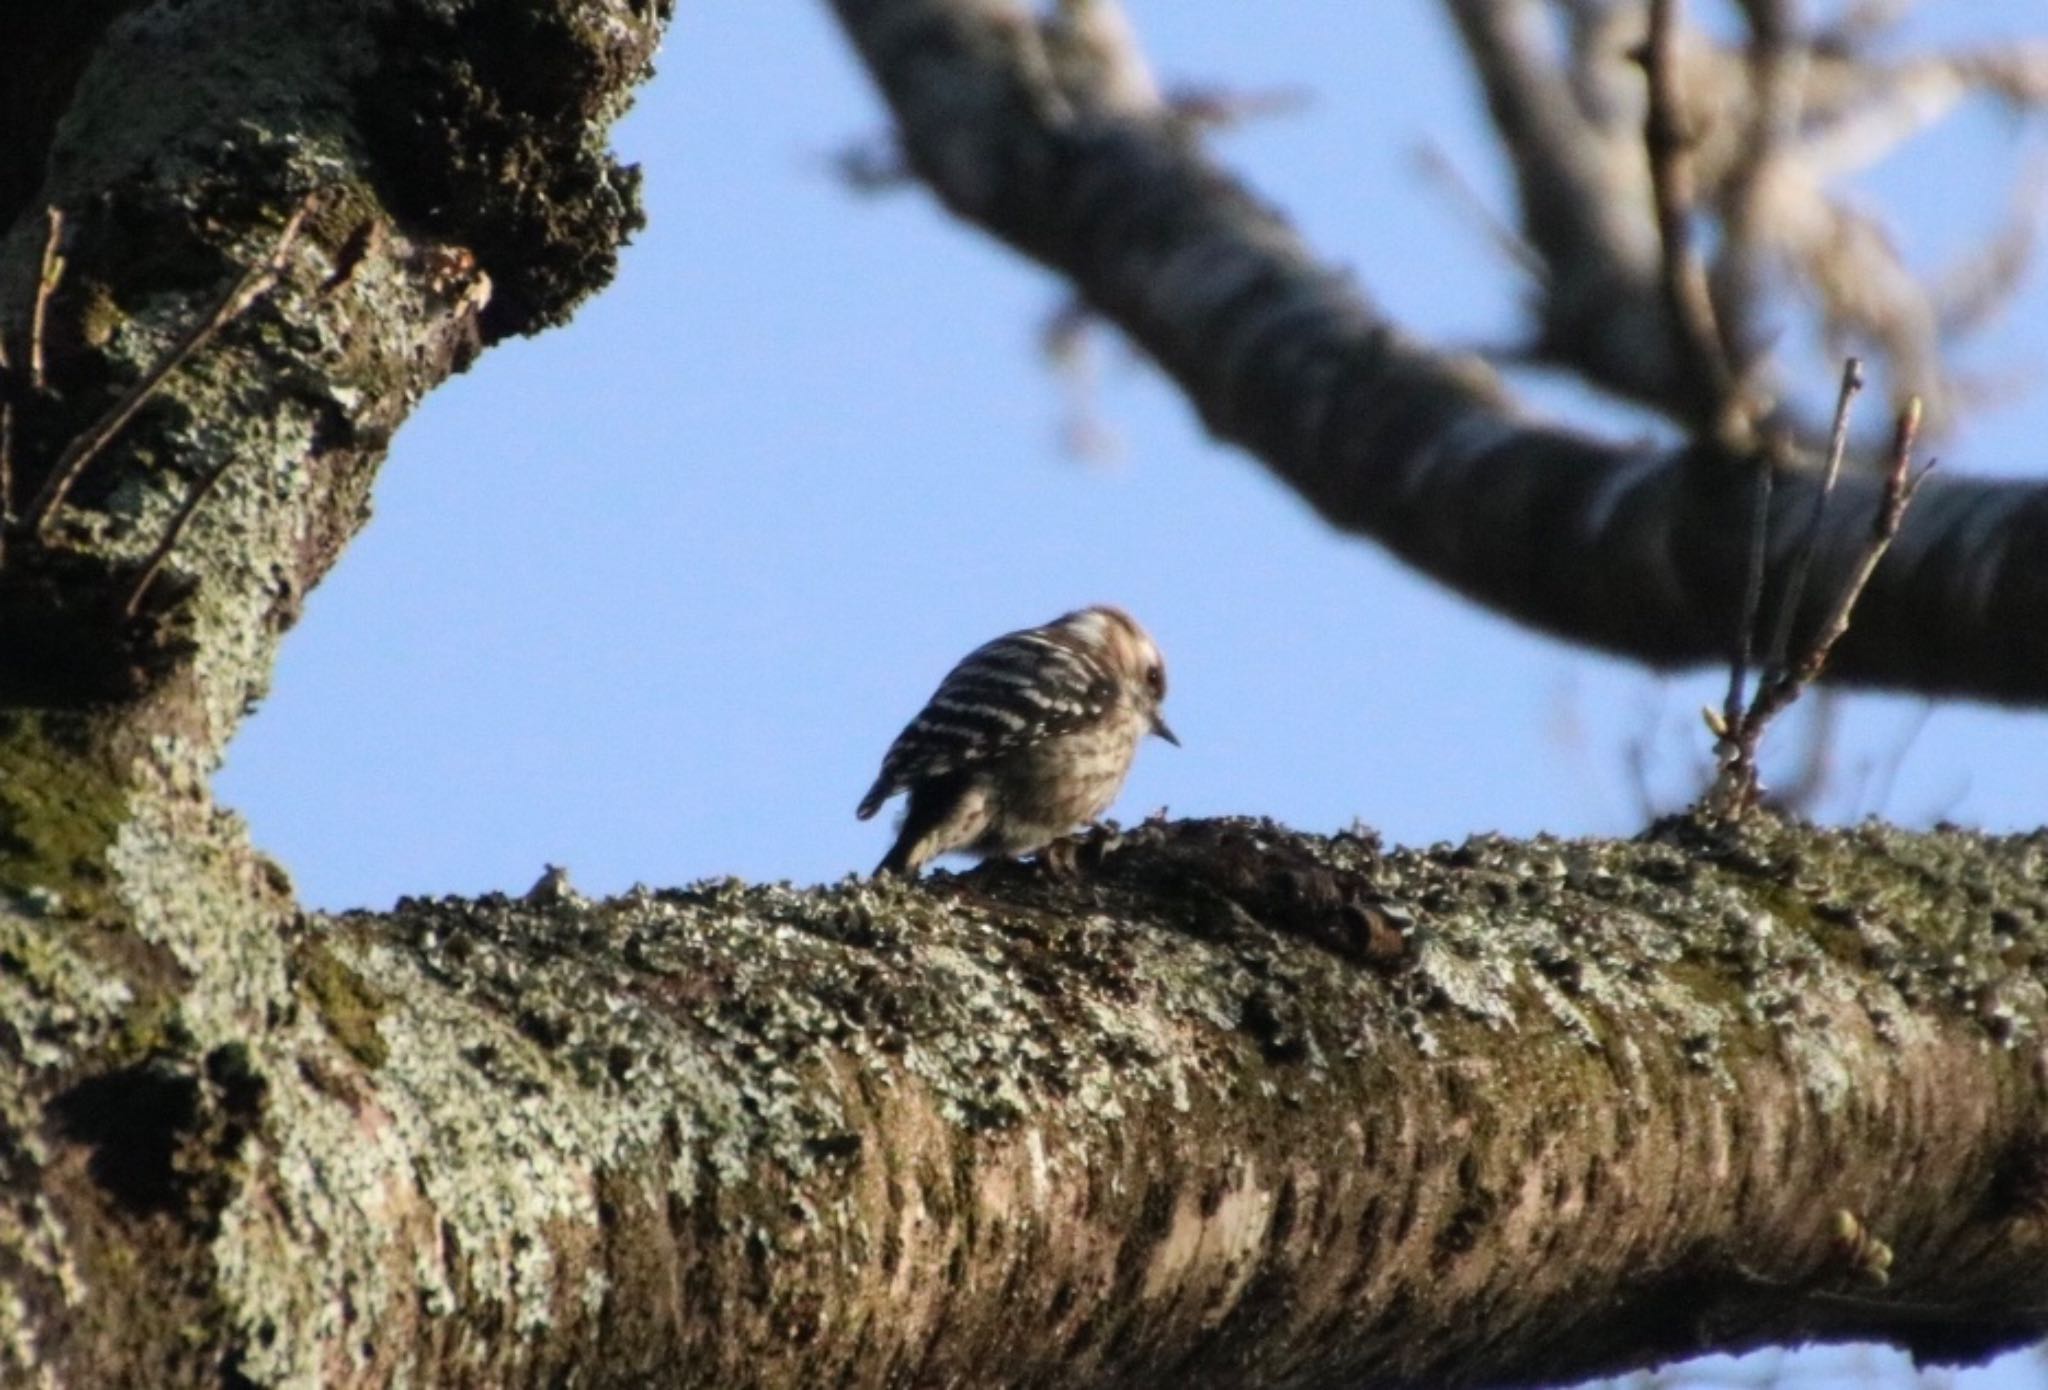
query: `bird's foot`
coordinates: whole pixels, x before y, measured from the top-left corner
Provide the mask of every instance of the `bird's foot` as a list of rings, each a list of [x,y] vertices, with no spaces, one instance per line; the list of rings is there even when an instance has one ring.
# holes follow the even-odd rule
[[[1071,879],[1100,868],[1107,855],[1121,845],[1124,836],[1114,822],[1093,822],[1083,831],[1054,841],[1039,852],[1038,863],[1049,876],[1060,879]]]

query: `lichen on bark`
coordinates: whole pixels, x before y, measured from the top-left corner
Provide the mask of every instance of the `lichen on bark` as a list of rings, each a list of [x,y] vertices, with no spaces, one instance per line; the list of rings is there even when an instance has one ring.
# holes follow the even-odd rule
[[[38,2],[0,18],[41,67],[0,101],[12,138],[0,169],[0,308],[19,370],[49,226],[45,209],[60,213],[62,274],[46,306],[47,391],[9,379],[16,521],[71,442],[169,354],[248,269],[277,254],[278,280],[184,361],[80,474],[62,509],[9,531],[0,580],[0,1182],[12,1200],[0,1237],[0,1377],[143,1384],[315,1380],[360,1356],[350,1336],[400,1327],[415,1294],[412,1245],[397,1302],[370,1304],[398,1234],[316,1250],[318,1232],[361,1230],[418,1157],[363,1139],[363,1116],[322,1087],[353,1095],[378,1051],[374,996],[300,924],[286,877],[210,799],[207,783],[234,728],[266,687],[278,639],[366,515],[370,484],[392,432],[423,395],[495,337],[555,321],[607,279],[638,214],[633,178],[604,152],[605,130],[645,71],[668,7],[630,3],[381,4],[196,2],[75,7],[59,26]],[[144,563],[202,480],[212,487],[140,600]],[[480,76],[421,126],[421,85],[461,70]],[[438,206],[419,190],[459,167],[493,170]],[[419,1352],[395,1335],[386,1355],[411,1361]],[[287,246],[279,235],[296,209],[304,225]],[[425,140],[442,164],[417,162]]]
[[[316,1363],[365,1381],[405,1374],[529,1384],[596,1356],[619,1384],[663,1368],[681,1385],[922,1382],[972,1372],[975,1384],[1136,1383],[1171,1372],[1207,1385],[1247,1362],[1298,1368],[1309,1383],[1405,1383],[1580,1375],[1658,1355],[1794,1336],[1889,1336],[1934,1355],[1976,1354],[2021,1334],[2039,1266],[2011,1174],[2041,1133],[2039,936],[2048,917],[2041,839],[1669,824],[1640,842],[1476,841],[1390,854],[1362,835],[1320,840],[1252,821],[1142,827],[1078,884],[1000,868],[920,887],[853,881],[813,890],[719,882],[598,902],[446,899],[308,923],[294,959],[338,961],[376,1009],[377,1066],[356,1046],[301,1050],[294,1084],[270,1086],[260,1173],[222,1213],[216,1256],[261,1379],[287,1381]],[[321,1270],[279,1280],[273,1207],[319,1236],[362,1324],[415,1327],[404,1343],[323,1324]],[[1828,1234],[1844,1208],[1896,1246],[1895,1303],[1847,1294]],[[1930,1331],[1912,1305],[1935,1298],[1979,1311]]]
[[[1931,1355],[1972,1356],[2041,1330],[2043,865],[2039,840],[1669,823],[1639,842],[1499,841],[1390,853],[1364,832],[1319,840],[1250,820],[1143,826],[1069,883],[1008,866],[913,885],[853,880],[812,890],[722,882],[585,904],[570,895],[403,903],[391,912],[309,916],[206,783],[306,594],[361,524],[386,441],[417,399],[494,338],[555,322],[607,276],[639,213],[602,133],[645,70],[667,8],[641,2],[193,2],[92,6],[47,81],[0,98],[39,144],[0,156],[0,311],[18,323],[47,205],[68,214],[67,274],[52,304],[54,393],[19,416],[24,485],[308,210],[278,286],[222,331],[92,464],[57,524],[0,570],[0,1290],[0,1378],[75,1384],[1106,1384],[1354,1383],[1528,1382],[1773,1338],[1882,1336]],[[107,617],[195,480],[219,474],[138,627]],[[1895,1250],[1892,1294],[1849,1296],[1829,1233],[1843,1208]]]

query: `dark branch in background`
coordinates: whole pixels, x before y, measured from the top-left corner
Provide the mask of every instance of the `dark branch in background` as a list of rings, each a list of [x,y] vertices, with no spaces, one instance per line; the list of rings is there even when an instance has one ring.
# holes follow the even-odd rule
[[[1125,117],[1092,105],[1088,81],[1047,65],[1033,31],[973,7],[928,0],[837,0],[836,9],[890,100],[910,162],[953,211],[1062,274],[1181,386],[1215,435],[1248,448],[1334,524],[1375,539],[1430,576],[1525,623],[1662,668],[1725,660],[1742,615],[1755,496],[1750,473],[1707,445],[1677,450],[1618,446],[1524,421],[1482,363],[1423,350],[1379,316],[1348,277],[1320,266],[1284,220],[1252,197],[1165,117]],[[2048,492],[2036,486],[1942,478],[1925,489],[1862,596],[1856,622],[1828,663],[1830,681],[2048,704]],[[1812,561],[1826,575],[1848,572],[1862,548],[1884,484],[1854,471],[1840,482]],[[1773,481],[1767,584],[1782,574],[1819,482],[1810,470],[1783,469]],[[1557,92],[1527,83],[1504,98],[1555,114]],[[1661,307],[1654,227],[1645,220],[1643,273]],[[1634,167],[1642,170],[1640,125],[1633,128]],[[1477,22],[1494,5],[1461,8]],[[1823,615],[1795,614],[1804,630]]]
[[[2048,48],[2021,43],[1892,59],[1886,51],[1901,10],[1807,30],[1787,0],[1738,0],[1748,33],[1739,45],[1679,21],[1676,7],[1641,0],[1592,6],[1560,0],[1444,0],[1486,93],[1495,130],[1517,179],[1522,233],[1550,267],[1534,306],[1539,329],[1528,354],[1691,428],[1700,419],[1707,380],[1688,365],[1687,342],[1700,342],[1690,289],[1674,303],[1658,260],[1657,158],[1642,158],[1649,103],[1668,102],[1684,117],[1694,222],[1719,225],[1708,277],[1720,337],[1751,416],[1760,422],[1770,408],[1774,373],[1763,352],[1789,322],[1811,322],[1829,341],[1873,345],[1882,355],[1896,406],[1912,395],[1925,400],[1930,429],[1946,428],[1972,391],[1944,362],[1944,350],[1985,321],[1984,309],[2009,300],[2035,243],[2040,197],[2036,179],[2018,180],[2018,210],[1954,271],[1923,279],[1905,264],[1887,227],[1840,187],[1976,98],[2028,114],[2048,107]],[[1815,448],[1827,422],[1786,409],[1783,420]],[[1646,88],[1637,59],[1659,59],[1664,77]],[[1548,42],[1561,26],[1570,42]]]
[[[1737,377],[1719,323],[1704,266],[1693,248],[1691,232],[1695,195],[1690,153],[1695,136],[1681,107],[1675,50],[1679,0],[1651,0],[1649,31],[1642,57],[1649,93],[1644,142],[1649,165],[1662,252],[1662,284],[1681,348],[1681,372],[1704,387],[1701,414],[1690,422],[1695,429],[1735,448],[1753,445],[1755,428],[1741,407]]]

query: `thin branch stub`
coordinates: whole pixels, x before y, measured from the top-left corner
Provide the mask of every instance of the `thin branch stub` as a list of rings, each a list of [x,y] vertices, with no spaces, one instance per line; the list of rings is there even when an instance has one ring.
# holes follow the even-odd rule
[[[28,370],[31,389],[39,395],[47,390],[44,341],[49,303],[61,281],[66,264],[61,251],[65,220],[61,209],[53,205],[46,208],[47,229],[29,327]]]

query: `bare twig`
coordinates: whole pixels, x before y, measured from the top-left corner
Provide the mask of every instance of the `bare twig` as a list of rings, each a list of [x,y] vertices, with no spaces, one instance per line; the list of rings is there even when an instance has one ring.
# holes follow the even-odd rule
[[[1811,1281],[1795,1283],[1772,1279],[1738,1262],[1731,1262],[1729,1268],[1741,1281],[1761,1291],[1785,1295],[1813,1305],[1850,1311],[1869,1311],[1884,1310],[1905,1320],[1930,1325],[1968,1325],[1993,1322],[1957,1304],[1913,1301],[1842,1292],[1817,1286]],[[2029,1312],[2039,1309],[2036,1305],[2018,1311]]]
[[[1838,14],[1823,20],[1813,29],[1811,41],[1818,51],[1840,55],[1859,55],[1889,35],[1914,6],[1917,0],[1852,0]]]
[[[1712,404],[1701,423],[1711,427],[1718,439],[1740,439],[1748,422],[1741,417],[1735,374],[1718,322],[1705,271],[1691,244],[1691,224],[1695,194],[1690,155],[1693,136],[1682,111],[1678,85],[1676,46],[1680,0],[1651,0],[1648,35],[1641,54],[1648,85],[1648,107],[1644,139],[1661,242],[1664,292],[1687,373],[1707,382]]]
[[[229,453],[195,484],[146,562],[125,604],[124,615],[134,617],[158,574],[202,504],[240,455]],[[221,325],[231,321],[275,285],[284,270],[288,253],[305,215],[312,209],[318,194],[309,194],[288,221],[266,263],[246,277],[235,298],[222,303],[233,306]]]
[[[1771,452],[1761,450],[1756,453],[1751,523],[1743,599],[1718,734],[1725,740],[1740,726],[1748,674],[1753,657],[1767,560],[1770,508],[1774,482],[1774,467]]]
[[[12,498],[13,407],[11,402],[0,400],[0,569],[5,565],[7,540],[13,524]]]
[[[1313,96],[1307,89],[1296,87],[1256,89],[1236,89],[1210,84],[1176,84],[1165,93],[1166,107],[1176,119],[1192,129],[1209,132],[1233,129],[1251,121],[1296,113],[1313,105]]]
[[[1653,767],[1663,726],[1669,689],[1666,681],[1658,680],[1639,696],[1630,734],[1621,746],[1621,769],[1634,804],[1633,809],[1640,824],[1646,825],[1658,818],[1667,810],[1666,799],[1657,794],[1653,780]]]
[[[1897,778],[1909,753],[1925,728],[1934,708],[1932,700],[1922,700],[1904,730],[1892,740],[1892,746],[1874,762],[1862,799],[1863,815],[1884,817]]]
[[[62,210],[53,205],[46,209],[47,230],[29,328],[28,369],[31,389],[39,394],[46,390],[44,339],[49,302],[62,279],[65,263],[61,250],[64,222]]]
[[[1794,628],[1831,495],[1838,480],[1847,445],[1850,414],[1854,399],[1864,385],[1861,361],[1853,356],[1845,361],[1829,443],[1825,469],[1804,532],[1794,553],[1793,569],[1778,603],[1771,641],[1765,656],[1765,679],[1785,668]]]
[[[1985,327],[2012,303],[2036,260],[2041,232],[2048,223],[2048,159],[2032,158],[2011,192],[2004,224],[1960,258],[1941,270],[1928,290],[1938,328],[1945,337],[1960,337]]]
[[[1908,401],[1896,424],[1892,460],[1869,539],[1822,626],[1800,663],[1787,674],[1787,682],[1802,687],[1819,676],[1834,645],[1847,630],[1854,606],[1903,522],[1904,513],[1921,483],[1936,464],[1933,460],[1916,472],[1912,468],[1911,453],[1921,419],[1921,404],[1917,398]]]
[[[146,562],[124,605],[124,615],[132,618],[137,614],[148,592],[172,551],[203,502],[240,455],[230,452],[194,485]]]
[[[1706,799],[1713,813],[1737,817],[1758,803],[1757,752],[1766,726],[1820,676],[1836,643],[1846,633],[1855,606],[1902,524],[1904,513],[1933,463],[1914,473],[1911,452],[1921,420],[1921,403],[1914,397],[1901,412],[1896,423],[1890,466],[1868,538],[1825,617],[1796,661],[1775,662],[1760,675],[1754,696],[1738,717],[1720,719],[1721,768]],[[1852,358],[1845,373],[1835,421],[1836,446],[1831,452],[1829,480],[1835,475],[1859,378]],[[1819,503],[1795,559],[1795,580],[1801,584],[1819,546]],[[1779,626],[1797,596],[1789,587]]]
[[[860,137],[843,145],[827,159],[831,170],[852,192],[863,194],[899,191],[916,182],[916,176],[894,135]]]
[[[364,261],[381,250],[388,236],[387,225],[382,218],[372,216],[361,219],[350,231],[333,254],[331,271],[318,290],[323,299],[331,297],[347,286]]]
[[[1099,379],[1094,330],[1099,324],[1088,304],[1076,296],[1057,306],[1040,331],[1041,349],[1063,387],[1066,408],[1059,432],[1065,451],[1078,459],[1099,463],[1111,462],[1120,449],[1116,432],[1104,418],[1099,399]]]
[[[1415,159],[1419,171],[1438,184],[1510,263],[1539,285],[1547,284],[1550,278],[1549,266],[1524,237],[1493,212],[1483,197],[1437,141],[1425,140],[1417,149]]]
[[[1767,802],[1775,809],[1814,817],[1835,780],[1839,703],[1835,692],[1825,688],[1816,692],[1808,705],[1810,716],[1801,732],[1801,747],[1796,768],[1789,779],[1771,790]]]
[[[1661,813],[1658,800],[1651,785],[1649,770],[1650,749],[1644,735],[1638,734],[1625,741],[1622,750],[1623,767],[1635,805],[1634,809],[1639,822],[1646,825],[1658,818]]]
[[[291,248],[319,194],[308,194],[287,220],[269,256],[240,277],[206,317],[196,324],[99,419],[73,439],[58,457],[47,480],[25,515],[28,529],[40,537],[84,469],[110,443],[171,374],[250,307],[280,280]]]

